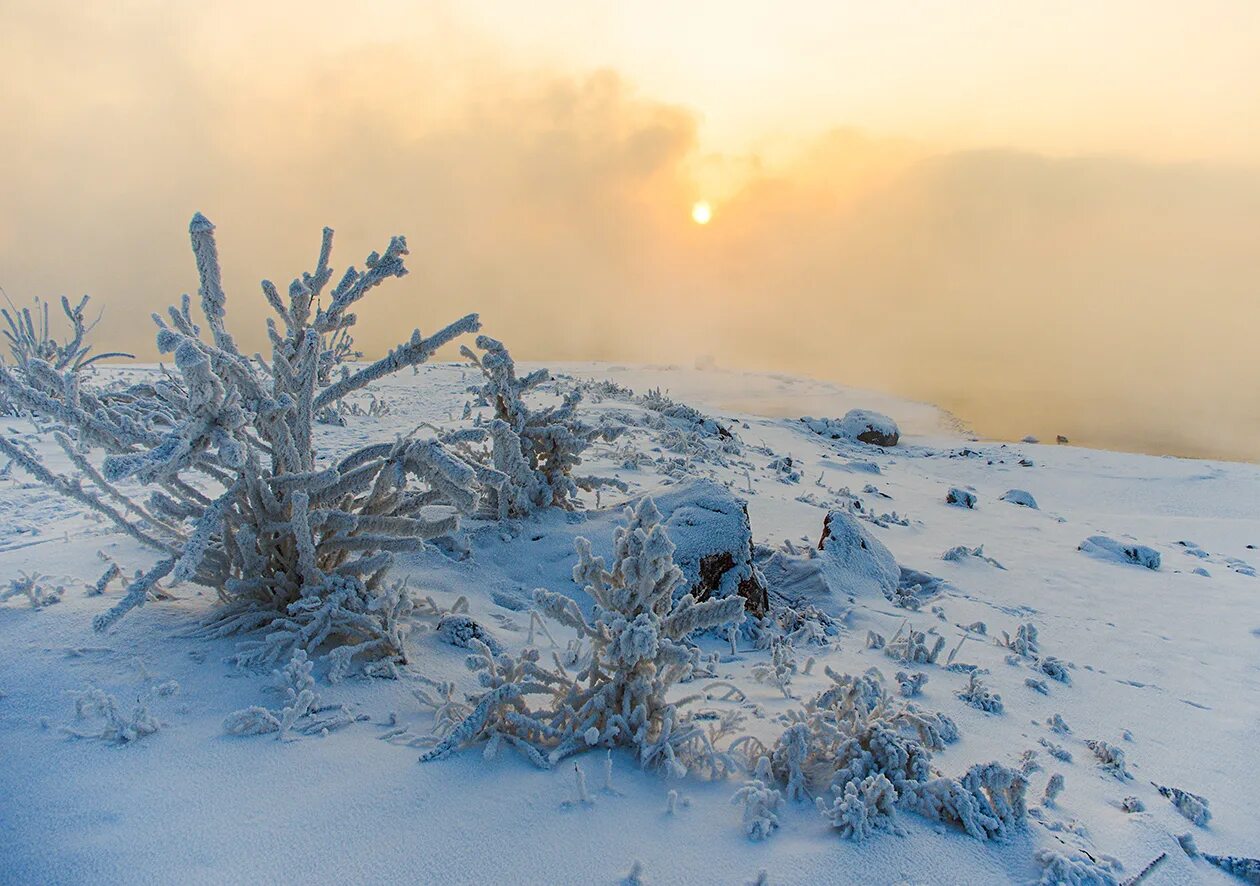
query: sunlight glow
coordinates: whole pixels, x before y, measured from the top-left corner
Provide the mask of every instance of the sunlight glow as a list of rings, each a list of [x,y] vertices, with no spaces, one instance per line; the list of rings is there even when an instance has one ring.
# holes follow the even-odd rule
[[[700,225],[705,225],[711,220],[712,212],[710,204],[705,201],[699,201],[694,204],[691,211],[691,216],[694,222]]]

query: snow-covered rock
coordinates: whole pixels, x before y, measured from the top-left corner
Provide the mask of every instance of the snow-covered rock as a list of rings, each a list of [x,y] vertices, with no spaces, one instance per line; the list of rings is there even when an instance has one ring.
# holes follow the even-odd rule
[[[958,487],[951,487],[948,491],[946,497],[946,503],[974,510],[977,499],[974,493]]]
[[[1003,501],[1033,509],[1039,509],[1038,504],[1033,496],[1029,492],[1019,489],[1010,489],[999,498]]]
[[[656,496],[655,501],[668,535],[675,545],[674,560],[685,576],[678,595],[690,593],[699,601],[736,594],[744,598],[746,610],[755,615],[764,615],[768,610],[769,604],[766,580],[752,560],[752,533],[746,503],[724,486],[707,480],[697,480]]]
[[[862,525],[852,514],[842,510],[832,510],[826,516],[819,545],[821,573],[827,582],[832,594],[860,594],[876,591],[890,597],[898,587],[901,571],[892,552]]]
[[[1084,540],[1078,547],[1080,551],[1099,559],[1135,564],[1153,570],[1159,570],[1161,563],[1161,555],[1153,549],[1145,545],[1123,543],[1103,535],[1094,535]]]
[[[805,417],[801,419],[811,430],[820,435],[834,439],[847,439],[884,447],[896,446],[900,436],[899,428],[893,419],[881,413],[862,409],[852,409],[842,419],[836,419]]]

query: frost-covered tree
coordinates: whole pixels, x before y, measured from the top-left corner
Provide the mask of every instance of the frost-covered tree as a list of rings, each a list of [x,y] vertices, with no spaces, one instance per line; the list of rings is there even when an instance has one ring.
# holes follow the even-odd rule
[[[469,390],[494,409],[494,416],[484,429],[491,443],[490,472],[485,497],[485,510],[498,519],[524,516],[549,507],[571,508],[578,489],[593,489],[603,485],[625,486],[618,481],[573,475],[573,471],[582,461],[581,455],[596,439],[613,440],[623,429],[617,425],[591,426],[578,419],[575,412],[582,393],[577,387],[565,395],[560,404],[543,408],[530,408],[523,399],[528,392],[552,378],[546,369],[538,369],[524,377],[517,376],[514,362],[504,344],[484,334],[475,339],[481,355],[464,346],[460,352],[478,368],[485,378],[484,384]]]
[[[681,709],[699,696],[672,701],[668,697],[673,686],[693,673],[698,656],[684,641],[692,632],[737,624],[743,619],[743,599],[735,595],[697,603],[689,593],[675,600],[673,594],[684,576],[673,560],[674,546],[662,525],[659,511],[650,497],[626,512],[627,523],[615,532],[613,568],[594,555],[587,539],[575,540],[579,561],[572,574],[595,603],[589,620],[572,598],[541,589],[535,592],[535,602],[544,614],[571,628],[590,643],[591,653],[572,676],[557,658],[553,669],[540,663],[538,651],[528,648],[518,657],[494,656],[487,647],[470,662],[486,690],[478,699],[472,715],[442,743],[421,757],[422,761],[441,758],[474,739],[507,740],[538,765],[548,766],[589,747],[628,747],[635,750],[642,766],[681,776],[696,767],[719,773],[731,768],[730,761],[714,747],[714,737]],[[528,698],[542,695],[547,701],[535,708]]]
[[[200,282],[200,326],[187,295],[163,317],[155,314],[158,350],[173,355],[176,372],[136,396],[103,398],[86,391],[61,401],[0,366],[0,388],[22,407],[47,415],[66,431],[57,438],[79,472],[77,477],[59,476],[9,440],[0,437],[0,449],[33,476],[106,518],[114,526],[158,554],[158,563],[131,583],[120,603],[94,621],[101,630],[147,599],[159,581],[192,582],[215,590],[222,604],[206,627],[209,634],[263,631],[242,645],[239,661],[253,666],[288,661],[299,648],[312,654],[332,648],[334,671],[343,673],[352,658],[400,658],[411,603],[406,591],[384,579],[393,552],[414,550],[456,529],[457,513],[475,509],[474,470],[434,438],[410,436],[367,446],[331,463],[318,459],[312,436],[314,416],[332,403],[380,378],[426,361],[443,345],[480,326],[474,313],[425,338],[418,331],[381,359],[319,389],[321,341],[356,323],[351,308],[384,280],[405,275],[406,239],[395,236],[383,254],[371,253],[363,271],[349,267],[327,295],[326,307],[317,307],[334,274],[329,265],[333,231],[325,229],[316,268],[292,281],[285,298],[269,280],[262,283],[263,295],[278,317],[267,322],[271,358],[243,354],[225,324],[227,306],[212,223],[198,213],[189,229]],[[149,487],[153,492],[144,503],[123,492],[123,481]],[[99,467],[88,456],[103,451]]]

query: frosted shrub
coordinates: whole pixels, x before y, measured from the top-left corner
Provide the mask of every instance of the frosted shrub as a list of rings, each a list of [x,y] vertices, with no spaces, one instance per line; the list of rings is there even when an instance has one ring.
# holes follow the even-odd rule
[[[1161,795],[1170,800],[1178,811],[1191,822],[1204,828],[1212,817],[1207,799],[1199,795],[1174,787],[1155,785]]]
[[[916,672],[908,674],[904,671],[898,671],[895,675],[895,679],[898,683],[901,695],[908,698],[920,695],[923,687],[928,681],[927,675],[921,672]]]
[[[731,804],[742,806],[742,825],[749,840],[760,841],[766,839],[779,827],[778,813],[784,805],[783,795],[780,791],[769,786],[758,777],[746,782],[731,798]]]
[[[792,698],[790,687],[792,680],[798,669],[791,644],[785,637],[773,637],[771,643],[771,661],[756,664],[751,669],[751,674],[755,680],[776,686],[786,698]]]
[[[81,390],[78,397],[59,402],[0,367],[0,388],[21,406],[49,416],[77,438],[60,441],[80,473],[75,479],[58,476],[5,438],[0,449],[38,479],[94,511],[159,555],[158,563],[131,584],[121,602],[94,622],[103,631],[130,609],[144,603],[159,580],[189,581],[215,590],[222,605],[206,628],[210,636],[261,630],[266,634],[244,645],[239,660],[250,666],[286,661],[298,650],[336,649],[335,670],[343,673],[353,657],[400,659],[410,603],[405,590],[385,584],[385,574],[393,552],[413,550],[456,529],[456,514],[476,507],[475,471],[432,437],[407,437],[366,446],[331,464],[318,464],[312,438],[313,416],[373,381],[429,359],[444,344],[480,326],[472,314],[424,339],[419,332],[380,359],[319,390],[322,341],[355,324],[351,308],[382,281],[405,275],[406,240],[395,236],[383,254],[371,253],[363,272],[349,267],[325,298],[333,231],[325,229],[316,270],[292,281],[285,299],[268,280],[261,287],[277,317],[268,321],[271,359],[243,354],[225,325],[226,307],[213,224],[198,213],[190,225],[204,328],[194,321],[189,297],[156,320],[158,350],[173,355],[177,374],[134,396],[103,398]],[[115,485],[123,480],[142,484],[154,490],[145,504],[128,497]],[[79,450],[104,450],[100,470]]]
[[[1087,739],[1083,741],[1090,749],[1103,768],[1120,780],[1126,780],[1132,777],[1126,767],[1125,755],[1122,749],[1101,740]]]
[[[980,679],[976,672],[972,671],[969,676],[968,685],[957,693],[958,697],[973,707],[986,712],[1000,714],[1004,711],[1004,706],[1000,696],[988,688]]]
[[[420,758],[424,761],[443,757],[475,739],[506,740],[539,766],[550,766],[589,747],[630,747],[636,751],[641,765],[680,776],[697,766],[719,775],[732,767],[729,759],[715,749],[711,735],[679,709],[697,696],[670,703],[668,690],[692,673],[696,659],[684,640],[692,632],[738,624],[743,618],[743,598],[734,595],[698,603],[691,595],[672,598],[684,576],[672,559],[674,549],[652,498],[646,498],[635,508],[626,510],[626,524],[615,533],[613,566],[608,569],[603,558],[594,557],[587,539],[576,539],[579,562],[573,570],[574,579],[596,603],[589,622],[572,598],[540,589],[534,593],[540,612],[573,629],[590,643],[591,655],[572,677],[557,658],[553,669],[542,665],[537,650],[527,649],[518,657],[494,656],[487,647],[469,661],[486,691],[478,698],[472,714],[440,744]],[[526,700],[532,696],[546,696],[545,706],[534,708]]]
[[[1212,865],[1243,882],[1251,884],[1260,884],[1260,859],[1255,858],[1232,856],[1225,856],[1209,853],[1202,853],[1202,857]]]
[[[1006,631],[1002,632],[1003,638],[1002,645],[1010,649],[1018,655],[1027,657],[1035,655],[1039,650],[1038,630],[1032,623],[1024,623],[1019,625],[1013,639]]]
[[[309,735],[326,733],[354,722],[367,719],[366,715],[356,715],[343,706],[323,705],[315,688],[313,665],[303,650],[298,649],[284,669],[273,672],[276,688],[283,694],[283,704],[278,710],[255,706],[235,711],[224,720],[224,730],[233,735],[252,735],[276,733],[278,740],[287,740],[292,732]]]
[[[1043,805],[1050,807],[1054,806],[1058,796],[1062,793],[1065,783],[1064,777],[1060,773],[1056,773],[1051,776],[1048,782],[1043,795]]]
[[[76,720],[86,722],[87,726],[63,727],[62,731],[76,738],[91,738],[115,744],[127,744],[157,732],[164,725],[150,709],[154,696],[169,696],[179,691],[179,685],[173,681],[168,681],[143,694],[136,702],[129,714],[125,713],[117,698],[95,687],[74,694]]]
[[[791,800],[828,794],[834,798],[818,807],[842,829],[859,838],[875,827],[890,826],[891,804],[937,820],[954,822],[982,840],[1004,833],[1007,827],[1024,820],[1027,781],[1022,774],[996,763],[974,766],[960,779],[932,776],[931,751],[959,738],[953,722],[943,715],[930,713],[908,702],[894,703],[884,691],[882,680],[874,669],[861,676],[841,675],[826,669],[834,685],[805,704],[803,711],[789,713],[791,722],[775,742],[770,755],[772,773]]]
[[[38,573],[29,574],[24,572],[19,572],[18,576],[10,579],[7,587],[0,587],[0,602],[19,596],[25,596],[33,609],[39,609],[59,602],[64,592],[64,586],[54,586]]]
[[[1074,851],[1069,854],[1065,854],[1053,849],[1041,849],[1036,852],[1034,858],[1042,873],[1038,883],[1044,886],[1117,886],[1119,881],[1110,868],[1104,867],[1079,851]]]
[[[877,830],[892,828],[895,820],[897,794],[891,782],[882,774],[877,773],[868,776],[861,781],[851,780],[842,789],[834,784],[831,789],[836,796],[829,806],[822,797],[816,799],[817,808],[840,832],[841,837],[860,842]]]
[[[539,369],[522,378],[517,376],[513,359],[500,341],[483,335],[476,338],[476,346],[485,353],[479,356],[465,346],[460,350],[482,373],[486,382],[472,391],[494,409],[494,417],[485,429],[492,446],[484,510],[498,519],[524,516],[549,507],[571,508],[578,488],[593,489],[603,485],[622,486],[619,481],[573,476],[572,471],[582,462],[581,455],[596,439],[614,440],[623,428],[617,425],[589,426],[576,418],[576,408],[581,399],[581,389],[573,388],[559,405],[532,410],[524,401],[524,394],[551,378],[546,369]]]
[[[909,628],[904,635],[899,634],[889,641],[885,650],[885,654],[905,664],[926,663],[935,664],[945,644],[945,638],[937,634],[931,647],[927,643],[927,634]]]
[[[60,300],[62,311],[69,325],[66,335],[59,339],[53,330],[48,303],[35,298],[34,307],[18,309],[10,300],[8,308],[0,308],[0,316],[7,327],[0,330],[6,339],[11,359],[15,367],[28,376],[28,380],[42,387],[45,380],[57,377],[46,373],[76,373],[99,361],[114,358],[133,358],[131,354],[114,352],[92,355],[88,337],[100,319],[88,323],[84,313],[90,298],[85,295],[74,308],[64,295]]]

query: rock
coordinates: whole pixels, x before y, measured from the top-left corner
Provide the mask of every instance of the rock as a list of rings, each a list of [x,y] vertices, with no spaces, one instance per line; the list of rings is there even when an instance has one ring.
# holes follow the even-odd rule
[[[768,591],[765,578],[753,562],[752,536],[746,503],[724,486],[707,480],[697,480],[674,488],[654,498],[668,534],[675,546],[674,560],[685,576],[683,593],[691,593],[698,601],[737,594],[744,598],[746,611],[757,616],[765,615],[769,608]]]
[[[957,487],[953,487],[948,490],[946,497],[946,503],[971,509],[975,508],[977,499],[974,493],[968,491]]]
[[[1069,438],[1061,434],[1056,436],[1056,443],[1059,445],[1065,445],[1069,443]]]
[[[1034,497],[1029,493],[1023,490],[1017,489],[1012,489],[1001,495],[1001,500],[1014,504],[1034,509],[1040,509]]]
[[[892,447],[898,444],[900,433],[898,427],[891,417],[869,410],[855,409],[850,411],[841,419],[834,419],[805,417],[801,419],[814,432],[830,439],[847,439],[883,447]]]
[[[844,510],[832,510],[826,516],[819,545],[821,573],[833,594],[858,594],[876,591],[891,599],[899,585],[901,570],[889,549],[869,532],[854,516]]]
[[[1039,444],[1039,439],[1032,435],[1027,435],[1021,439],[1021,443],[1032,444]]]
[[[1123,543],[1102,535],[1095,535],[1086,539],[1078,546],[1078,550],[1100,559],[1133,564],[1157,571],[1161,564],[1161,555],[1153,549],[1143,545]]]

